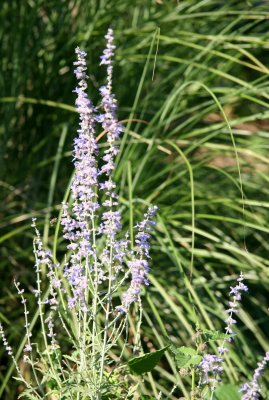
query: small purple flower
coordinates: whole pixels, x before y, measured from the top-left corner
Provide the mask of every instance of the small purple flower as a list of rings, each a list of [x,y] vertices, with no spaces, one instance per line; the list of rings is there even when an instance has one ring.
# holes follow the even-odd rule
[[[261,389],[260,385],[258,381],[261,377],[266,366],[269,361],[269,350],[265,355],[262,361],[257,364],[257,368],[255,369],[254,374],[252,380],[248,383],[242,384],[240,392],[244,393],[242,397],[241,396],[241,400],[257,400],[261,397],[259,395],[261,391]]]
[[[26,344],[24,348],[24,352],[31,352],[32,350],[32,346],[28,344]]]
[[[217,349],[219,354],[222,355],[223,355],[223,354],[228,352],[228,349],[227,348],[223,346],[219,346]]]

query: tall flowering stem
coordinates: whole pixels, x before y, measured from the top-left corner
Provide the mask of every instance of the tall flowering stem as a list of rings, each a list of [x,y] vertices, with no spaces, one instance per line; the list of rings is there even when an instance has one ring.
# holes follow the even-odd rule
[[[114,34],[112,29],[109,29],[105,37],[107,41],[101,60],[100,65],[105,65],[107,68],[107,80],[106,85],[100,88],[101,99],[102,114],[98,116],[98,120],[101,124],[107,135],[108,149],[104,150],[103,163],[99,174],[104,176],[104,182],[100,183],[100,189],[105,193],[105,199],[102,205],[107,211],[103,212],[102,219],[99,230],[99,234],[104,234],[107,238],[105,247],[103,251],[103,256],[106,261],[108,272],[108,285],[106,302],[105,319],[103,334],[103,341],[99,381],[101,386],[103,378],[103,374],[108,337],[108,332],[111,310],[111,296],[113,288],[113,281],[115,281],[117,272],[113,268],[115,257],[115,249],[122,247],[120,243],[116,238],[116,234],[122,229],[120,211],[114,208],[118,206],[118,196],[115,190],[116,186],[112,179],[112,175],[115,168],[115,157],[118,153],[118,148],[115,143],[119,136],[122,129],[116,117],[117,104],[112,91],[113,59],[115,47],[114,42]]]
[[[224,354],[228,352],[228,348],[227,347],[228,343],[232,341],[235,334],[232,327],[238,322],[234,319],[234,315],[238,313],[239,309],[239,305],[242,297],[242,292],[246,292],[248,290],[247,286],[243,283],[244,279],[244,275],[241,273],[237,280],[237,285],[230,288],[229,296],[231,296],[231,300],[229,302],[229,308],[224,312],[227,314],[225,332],[229,336],[223,339],[222,343],[218,348],[218,355],[212,355],[208,354],[204,356],[199,366],[202,376],[201,384],[209,384],[211,387],[211,400],[212,400],[216,387],[217,383],[221,380],[220,376],[223,370],[222,364],[224,359]]]
[[[21,372],[18,364],[13,352],[12,348],[9,344],[6,338],[4,330],[2,325],[0,322],[0,340],[2,340],[4,346],[7,353],[11,358],[16,369],[17,373],[20,378],[20,379],[27,388],[32,390],[31,385],[26,381]],[[42,398],[38,392],[34,389],[33,391],[34,393],[37,397],[36,398],[41,400]]]
[[[244,274],[241,272],[237,280],[237,285],[230,288],[229,296],[230,294],[231,298],[229,302],[229,308],[224,312],[227,314],[225,332],[228,335],[235,335],[233,328],[237,321],[232,317],[237,314],[239,310],[239,305],[242,298],[242,292],[248,292],[248,287],[243,283],[244,279]],[[218,347],[218,351],[221,356],[228,351],[227,344],[232,341],[232,336],[224,339],[222,345]]]
[[[257,368],[255,369],[253,377],[251,381],[242,385],[241,390],[244,393],[240,400],[258,400],[260,397],[261,388],[259,382],[264,370],[269,362],[269,350],[265,355],[262,361],[258,363]]]
[[[118,196],[115,190],[116,186],[112,179],[112,174],[115,168],[115,157],[118,153],[119,150],[115,143],[119,137],[122,130],[122,126],[119,123],[116,117],[117,103],[114,95],[112,92],[113,57],[115,48],[114,41],[114,34],[112,29],[109,29],[106,36],[107,44],[102,56],[100,65],[105,65],[107,68],[107,80],[106,85],[100,88],[101,102],[103,113],[98,116],[98,120],[101,124],[107,135],[108,149],[105,150],[103,158],[104,163],[101,168],[100,173],[105,176],[105,181],[100,184],[100,188],[105,194],[106,198],[102,205],[109,210],[102,214],[102,222],[99,232],[105,234],[109,237],[110,248],[114,241],[116,234],[121,228],[121,219],[120,212],[113,207],[118,206]]]
[[[55,297],[48,298],[45,303],[41,301],[41,293],[42,295],[41,286],[41,266],[45,264],[50,272],[52,269],[52,255],[50,251],[44,249],[39,230],[37,228],[36,223],[36,219],[33,217],[31,226],[34,228],[36,236],[35,236],[33,245],[34,249],[33,248],[35,259],[35,266],[36,276],[37,288],[34,292],[37,299],[42,334],[45,348],[48,349],[48,340],[46,332],[45,322],[44,317],[44,305],[46,303],[50,305],[54,308],[55,307]],[[50,367],[54,377],[57,382],[59,386],[61,386],[61,382],[58,376],[52,359],[48,351],[48,358]],[[57,300],[56,304],[58,304]],[[26,333],[27,335],[27,328]],[[27,320],[26,323],[27,326]]]

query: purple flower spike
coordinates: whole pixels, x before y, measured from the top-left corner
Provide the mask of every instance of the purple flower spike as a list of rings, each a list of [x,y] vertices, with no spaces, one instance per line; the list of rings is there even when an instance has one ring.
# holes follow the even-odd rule
[[[107,43],[106,47],[102,56],[100,65],[107,65],[107,80],[106,85],[100,88],[100,92],[102,99],[101,103],[104,113],[98,117],[98,121],[102,123],[103,129],[107,132],[107,136],[109,147],[109,149],[105,151],[105,155],[102,159],[105,161],[105,165],[101,168],[101,172],[108,176],[109,176],[114,169],[114,158],[118,152],[118,148],[116,147],[114,142],[118,139],[120,134],[123,130],[116,117],[117,103],[112,90],[113,60],[115,46],[113,45],[114,39],[114,34],[112,29],[109,29],[105,38],[107,39]]]
[[[266,366],[269,361],[269,351],[267,352],[266,352],[265,356],[262,361],[257,364],[257,368],[255,369],[252,381],[248,383],[243,384],[240,391],[244,393],[244,394],[241,398],[241,400],[257,400],[261,397],[259,395],[261,391],[261,388],[258,381],[261,377]]]
[[[108,199],[105,200],[102,205],[109,208],[109,211],[105,212],[102,217],[103,222],[100,227],[99,232],[107,235],[113,241],[114,241],[116,234],[121,228],[121,217],[119,211],[114,211],[112,207],[118,205],[117,197],[118,197],[114,190],[116,186],[112,179],[112,174],[115,168],[115,158],[118,153],[118,148],[115,144],[115,141],[119,138],[122,128],[116,117],[117,104],[112,91],[113,59],[115,46],[114,45],[114,34],[112,29],[109,29],[106,36],[107,44],[102,56],[100,65],[107,65],[107,80],[106,85],[100,88],[100,93],[102,98],[101,105],[104,113],[98,116],[98,120],[102,125],[103,130],[106,131],[109,148],[105,150],[103,158],[104,163],[100,170],[100,174],[104,175],[106,179],[104,183],[100,183],[100,189],[104,191]]]
[[[82,263],[84,259],[88,259],[94,252],[91,246],[91,224],[95,217],[96,210],[100,207],[97,200],[98,176],[98,170],[96,156],[98,153],[98,148],[95,136],[95,128],[96,118],[94,114],[95,110],[86,92],[87,88],[87,81],[86,52],[76,48],[77,60],[74,64],[76,68],[74,72],[78,81],[78,85],[75,90],[77,96],[76,103],[76,108],[79,114],[80,122],[78,132],[78,136],[74,141],[74,150],[73,154],[74,158],[75,172],[71,186],[72,198],[72,218],[69,214],[67,203],[63,204],[63,215],[61,220],[64,231],[64,237],[70,241],[68,248],[73,252],[71,256],[70,263],[65,269],[65,274],[72,288],[73,293],[73,297],[69,299],[69,307],[72,308],[79,304],[86,309],[84,296],[85,290],[85,272]]]
[[[217,382],[221,380],[220,376],[223,370],[222,366],[224,354],[228,352],[227,345],[232,339],[232,336],[227,338],[223,339],[222,344],[218,348],[218,355],[211,355],[209,354],[204,356],[199,366],[203,376],[201,384],[211,384],[211,389],[213,393],[216,388]],[[237,280],[237,284],[235,287],[231,287],[229,294],[231,296],[231,300],[229,302],[229,308],[225,311],[228,316],[225,321],[226,322],[225,333],[228,335],[234,335],[233,327],[237,322],[232,316],[238,312],[239,302],[241,299],[241,293],[248,290],[247,286],[243,283],[244,277],[241,272]]]
[[[242,293],[248,291],[248,290],[247,286],[243,283],[244,277],[244,276],[241,271],[239,278],[237,280],[238,284],[234,287],[231,287],[229,293],[231,297],[232,295],[232,299],[229,303],[229,309],[227,309],[225,313],[229,315],[225,321],[227,325],[226,326],[225,330],[226,334],[234,334],[232,327],[232,326],[236,324],[236,320],[233,318],[233,314],[234,314],[238,313],[239,301],[241,301]],[[224,340],[224,343],[233,340],[230,338]]]
[[[130,286],[127,291],[123,294],[122,301],[122,305],[117,307],[118,312],[127,313],[129,308],[131,304],[137,301],[141,293],[143,285],[149,285],[149,280],[148,282],[147,276],[149,272],[149,264],[147,259],[151,258],[149,256],[149,240],[151,236],[149,233],[151,230],[151,226],[155,224],[155,218],[157,211],[157,206],[149,208],[147,213],[145,214],[145,218],[142,222],[137,225],[138,229],[138,232],[135,238],[136,248],[137,246],[136,254],[137,258],[133,260],[128,263],[132,277]]]
[[[114,40],[114,34],[112,29],[108,29],[108,31],[105,37],[107,41],[107,45],[101,57],[101,61],[100,65],[111,65],[111,59],[112,59],[114,55],[115,45],[113,44]]]

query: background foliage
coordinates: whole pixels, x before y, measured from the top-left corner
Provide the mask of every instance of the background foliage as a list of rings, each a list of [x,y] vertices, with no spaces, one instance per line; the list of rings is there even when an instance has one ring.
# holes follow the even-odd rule
[[[250,291],[239,314],[240,321],[237,339],[229,358],[226,379],[230,384],[250,377],[258,358],[268,347],[268,294],[269,290],[268,255],[268,183],[269,179],[268,168],[268,55],[269,37],[268,2],[251,0],[203,0],[157,1],[93,0],[29,1],[2,0],[0,31],[2,49],[0,146],[1,156],[0,180],[1,190],[1,277],[0,318],[7,330],[7,336],[16,349],[23,330],[22,310],[12,284],[14,276],[30,290],[34,283],[32,245],[31,216],[37,216],[39,225],[44,229],[44,241],[51,246],[55,245],[55,224],[49,222],[56,217],[72,172],[71,149],[78,119],[73,109],[75,80],[73,74],[74,48],[79,45],[87,50],[91,85],[90,96],[98,103],[97,88],[104,80],[104,72],[98,66],[107,27],[112,26],[116,32],[117,51],[114,88],[119,104],[120,119],[127,120],[116,177],[120,187],[126,225],[145,210],[141,198],[158,205],[160,210],[153,244],[151,285],[144,297],[144,320],[142,334],[145,352],[164,346],[164,336],[168,335],[178,345],[189,345],[198,320],[201,328],[222,329],[228,290],[241,270],[245,273]],[[159,388],[168,393],[176,380],[181,379],[171,357],[167,354],[155,372],[159,383],[149,374],[142,385],[145,394],[157,395]],[[1,348],[0,392],[5,399],[17,398],[15,381],[7,379],[11,373]],[[175,392],[174,400],[181,394],[188,396],[188,382],[182,379],[181,392]]]

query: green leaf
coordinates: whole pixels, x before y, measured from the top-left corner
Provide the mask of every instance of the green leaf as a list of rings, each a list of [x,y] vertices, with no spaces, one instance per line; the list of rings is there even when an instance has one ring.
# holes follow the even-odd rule
[[[129,361],[128,364],[129,367],[131,372],[132,373],[136,375],[141,375],[147,372],[150,372],[158,363],[162,357],[164,353],[169,346],[167,346],[163,348],[154,352],[148,353],[139,357],[134,358]]]
[[[176,354],[180,353],[179,352],[186,355],[194,355],[196,354],[196,350],[190,347],[182,346],[177,348]]]
[[[179,368],[187,367],[191,359],[191,357],[190,355],[186,355],[182,353],[178,353],[176,356],[176,361],[178,369]]]
[[[200,355],[192,355],[194,356],[186,355],[182,354],[184,353],[179,353],[176,357],[176,361],[178,369],[179,368],[185,368],[192,367],[199,364],[201,362],[202,358],[202,356]]]
[[[210,330],[206,329],[202,331],[202,335],[203,335],[206,341],[214,341],[227,339],[233,336],[234,335],[228,334],[227,334],[220,332],[217,330]]]
[[[240,398],[239,387],[235,385],[231,384],[227,384],[225,385],[219,386],[216,391],[215,394],[217,400],[240,400]]]
[[[176,361],[178,369],[179,368],[186,368],[191,367],[197,365],[201,362],[202,358],[202,356],[198,354],[196,354],[196,350],[192,348],[183,346],[182,346],[178,348],[177,349],[175,356]]]

